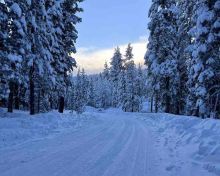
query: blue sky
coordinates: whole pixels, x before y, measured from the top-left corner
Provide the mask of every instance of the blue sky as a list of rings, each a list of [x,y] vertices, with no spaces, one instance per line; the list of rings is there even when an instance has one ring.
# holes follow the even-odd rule
[[[135,44],[139,42],[145,37],[145,39],[147,35],[148,11],[152,0],[109,0],[111,1],[103,0],[86,0],[80,5],[85,11],[79,15],[82,17],[82,23],[78,24],[77,29],[79,32],[79,37],[77,41],[77,47],[78,51],[77,58],[80,67],[88,67],[91,73],[93,66],[89,67],[88,63],[86,66],[82,65],[87,61],[86,57],[89,57],[89,53],[85,57],[85,52],[90,52],[90,54],[95,54],[92,52],[101,52],[112,49],[112,53],[115,46],[123,46],[131,42]],[[97,63],[98,66],[102,64],[111,57],[103,54],[103,59],[95,60],[95,58],[89,62]],[[100,71],[96,68],[94,68],[94,72]],[[145,49],[147,40],[145,42]]]

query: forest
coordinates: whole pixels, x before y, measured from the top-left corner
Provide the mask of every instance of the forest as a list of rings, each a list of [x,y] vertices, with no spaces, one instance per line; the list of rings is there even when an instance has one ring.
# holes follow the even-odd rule
[[[108,1],[100,0],[0,0],[0,176],[220,176],[220,0],[112,0]]]
[[[0,43],[1,50],[0,55],[1,60],[0,67],[0,107],[8,107],[8,112],[13,112],[13,109],[29,110],[31,115],[41,112],[46,112],[56,108],[62,113],[64,109],[77,110],[80,114],[87,105],[99,108],[120,107],[126,112],[140,112],[144,101],[151,101],[151,112],[163,112],[197,116],[203,118],[219,118],[220,110],[220,55],[219,51],[220,41],[220,1],[199,0],[195,1],[184,0],[180,1],[174,0],[154,0],[149,11],[150,22],[148,26],[150,33],[146,50],[145,61],[146,69],[141,65],[137,66],[133,61],[132,44],[128,45],[126,53],[120,53],[120,47],[116,48],[110,63],[105,64],[103,72],[98,75],[86,75],[85,70],[77,67],[77,61],[74,57],[76,50],[75,45],[78,34],[76,27],[77,23],[81,22],[81,18],[76,15],[84,10],[78,6],[83,0],[62,0],[58,1],[50,0],[5,0],[0,3],[0,20],[1,24]],[[72,70],[79,69],[77,76],[73,76]]]

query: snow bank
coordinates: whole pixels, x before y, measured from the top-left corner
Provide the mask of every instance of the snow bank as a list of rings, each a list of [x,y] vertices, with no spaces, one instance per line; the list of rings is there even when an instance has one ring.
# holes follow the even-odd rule
[[[220,175],[220,120],[208,119],[203,120],[195,117],[178,116],[174,115],[166,114],[162,113],[154,114],[149,113],[146,117],[141,116],[141,118],[155,127],[157,127],[153,129],[156,130],[157,135],[162,136],[160,143],[160,148],[167,148],[167,152],[174,156],[178,160],[183,157],[183,160],[178,166],[180,169],[185,157],[187,163],[195,165],[200,166],[212,173],[216,175]],[[187,159],[190,158],[190,161]]]
[[[29,115],[28,112],[18,111],[13,112],[15,113],[7,113],[5,109],[0,109],[0,148],[1,148],[21,143],[25,142],[29,140],[42,138],[51,136],[57,134],[61,132],[68,132],[71,130],[75,130],[79,128],[83,125],[85,125],[94,117],[90,114],[86,113],[80,116],[77,116],[76,113],[71,113],[67,110],[63,115],[55,111],[43,114],[40,114],[32,116]]]

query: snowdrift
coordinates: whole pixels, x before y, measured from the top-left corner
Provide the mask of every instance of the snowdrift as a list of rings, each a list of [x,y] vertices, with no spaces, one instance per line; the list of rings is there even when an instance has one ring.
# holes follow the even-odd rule
[[[74,112],[67,111],[63,114],[58,113],[57,111],[53,111],[48,113],[43,114],[39,114],[32,116],[29,115],[28,112],[18,111],[13,112],[15,113],[7,113],[5,109],[0,109],[0,148],[14,145],[25,142],[32,139],[36,140],[40,138],[50,137],[61,132],[67,132],[71,130],[75,130],[87,124],[93,117],[91,114],[88,117],[87,113],[83,114],[84,115],[79,116]]]
[[[194,117],[179,116],[167,114],[162,113],[154,114],[149,113],[146,117],[141,116],[141,119],[151,124],[148,126],[152,126],[158,136],[160,136],[160,140],[159,144],[165,155],[171,156],[177,160],[175,167],[174,164],[166,168],[169,169],[174,167],[177,168],[181,168],[181,165],[183,165],[183,161],[196,166],[202,166],[203,168],[216,175],[220,175],[220,121],[212,119],[201,119]]]

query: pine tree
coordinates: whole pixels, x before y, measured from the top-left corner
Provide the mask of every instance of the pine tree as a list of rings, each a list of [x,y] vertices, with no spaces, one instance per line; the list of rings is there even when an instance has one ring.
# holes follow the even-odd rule
[[[218,0],[210,1],[206,0],[197,1],[197,8],[194,15],[195,25],[191,32],[194,39],[192,46],[192,58],[189,79],[190,86],[191,104],[191,109],[192,115],[195,115],[203,117],[218,116],[219,112],[220,111],[216,109],[219,107],[219,87],[220,83],[219,76],[220,65],[219,58],[219,48],[220,44],[219,42],[220,22],[219,18],[220,12],[220,1]]]
[[[122,105],[126,95],[125,91],[126,93],[126,71],[123,67],[123,71],[122,69],[120,76],[119,77],[118,89],[119,95],[119,103],[120,107]]]
[[[96,107],[95,97],[95,93],[94,80],[93,78],[90,78],[88,85],[88,106],[95,107]]]
[[[98,76],[97,80],[96,78],[95,87],[95,91],[96,97],[95,99],[96,103],[96,107],[99,108],[103,108],[105,109],[111,106],[112,100],[112,91],[111,93],[112,87],[111,82],[105,78],[101,76]]]
[[[79,68],[78,73],[76,79],[74,90],[74,94],[73,98],[71,102],[72,104],[72,108],[70,108],[78,113],[76,114],[81,114],[85,111],[85,107],[87,103],[88,99],[87,100],[88,94],[87,96],[88,90],[88,83],[87,76],[85,74],[84,68],[81,72]]]
[[[175,85],[176,93],[173,99],[174,99],[173,106],[175,107],[174,112],[174,113],[179,114],[183,114],[185,113],[185,109],[187,102],[187,98],[186,98],[188,94],[187,84],[186,84],[188,80],[188,68],[190,67],[189,62],[190,64],[191,57],[189,49],[190,44],[191,46],[192,39],[189,32],[193,25],[193,19],[192,21],[195,5],[195,1],[188,0],[184,0],[177,3],[178,14],[177,25],[178,28],[177,33],[177,42],[178,46],[177,53],[177,63],[178,79],[176,79]]]
[[[19,108],[19,97],[15,94],[18,94],[19,85],[23,82],[24,82],[24,76],[21,72],[22,64],[24,59],[25,53],[25,45],[26,39],[25,40],[26,35],[25,33],[26,27],[26,23],[24,13],[25,8],[26,10],[26,6],[25,2],[21,1],[17,1],[5,0],[5,2],[9,9],[9,14],[10,22],[8,22],[8,26],[10,29],[9,38],[7,42],[9,47],[8,50],[8,54],[7,58],[8,62],[8,73],[7,77],[9,90],[8,103],[8,112],[13,112],[14,100],[16,96],[16,108]]]
[[[136,67],[133,60],[133,55],[132,51],[133,49],[130,44],[129,44],[126,50],[125,59],[125,67],[124,65],[125,73],[125,91],[123,95],[122,102],[122,109],[126,112],[139,112],[141,109],[141,96],[138,88],[139,88],[138,76]]]
[[[177,69],[178,63],[177,65],[177,60],[178,46],[176,37],[177,29],[177,25],[176,25],[178,13],[175,2],[176,1],[153,1],[149,14],[151,21],[149,24],[150,35],[147,53],[145,57],[145,62],[148,67],[148,75],[149,79],[148,83],[152,84],[152,90],[154,90],[151,95],[155,97],[156,108],[155,106],[156,112],[158,109],[157,105],[159,101],[166,112],[172,112],[173,110],[171,105],[173,104],[173,99],[176,95],[176,79],[179,80],[179,74]]]
[[[106,61],[104,65],[103,75],[105,79],[110,79],[110,76],[108,64]]]
[[[133,60],[132,60],[127,63],[126,76],[126,86],[124,98],[122,108],[125,112],[139,112],[141,109],[141,98],[139,90],[138,92],[138,87],[137,70],[136,68]]]
[[[53,107],[57,104],[58,98],[50,98],[54,95],[58,95],[60,100],[65,103],[63,99],[69,86],[69,72],[71,72],[76,64],[75,59],[71,58],[71,54],[76,52],[75,48],[75,44],[77,37],[77,32],[74,26],[82,20],[75,13],[83,11],[78,5],[82,0],[63,0],[59,1],[51,0],[34,0],[30,1],[24,0],[5,0],[3,4],[1,0],[0,5],[1,10],[0,14],[1,26],[1,30],[0,37],[2,46],[1,49],[4,47],[0,54],[1,58],[1,70],[0,75],[2,74],[0,82],[1,86],[0,93],[1,100],[3,98],[2,94],[6,92],[9,88],[8,108],[10,112],[13,110],[13,106],[19,108],[20,101],[24,103],[23,105],[27,106],[25,98],[20,97],[21,95],[30,97],[29,99],[30,114],[34,114],[38,111],[39,112],[49,109],[48,107]]]
[[[115,50],[115,52],[113,58],[111,60],[110,65],[111,65],[110,69],[110,73],[112,84],[114,85],[113,90],[113,98],[112,103],[113,107],[117,107],[118,106],[120,102],[120,97],[119,99],[120,95],[118,94],[120,94],[118,90],[119,88],[119,81],[121,73],[121,72],[123,69],[123,62],[122,55],[120,51],[120,49],[118,46]]]
[[[4,106],[6,97],[5,97],[8,87],[7,83],[8,65],[7,54],[8,56],[8,48],[9,30],[8,24],[9,18],[9,13],[7,7],[8,6],[4,3],[0,2],[0,40],[0,106]]]
[[[133,49],[130,43],[129,43],[127,47],[124,61],[125,63],[128,62],[133,59],[133,55],[134,56],[132,52]]]
[[[55,1],[53,4],[53,1],[48,2],[47,5],[49,10],[48,11],[51,23],[50,24],[54,30],[52,31],[53,35],[52,42],[52,46],[51,50],[54,60],[52,64],[53,65],[53,69],[56,75],[56,91],[58,91],[58,95],[60,100],[64,98],[64,94],[66,85],[68,81],[68,72],[71,72],[76,65],[75,59],[71,57],[71,54],[76,53],[75,44],[77,37],[77,31],[75,28],[76,24],[81,21],[81,18],[77,17],[75,13],[83,11],[78,7],[78,3],[82,2],[82,0],[65,0],[63,1]]]
[[[138,94],[140,97],[144,97],[145,95],[145,80],[146,82],[143,71],[140,64],[139,65],[137,71],[137,81],[136,79],[137,83],[137,88]]]

